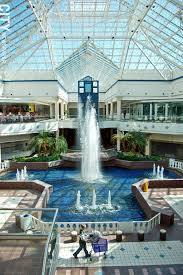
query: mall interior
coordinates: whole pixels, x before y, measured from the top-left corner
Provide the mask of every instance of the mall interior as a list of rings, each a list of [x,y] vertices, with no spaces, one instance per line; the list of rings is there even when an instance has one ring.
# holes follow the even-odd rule
[[[172,182],[171,188],[177,189],[169,193],[181,197],[183,193],[183,180],[181,180],[183,171],[183,0],[40,0],[3,0],[0,4],[0,159],[2,176],[10,169],[4,164],[18,157],[28,157],[34,155],[34,151],[30,146],[32,139],[43,132],[53,133],[57,139],[61,134],[66,138],[69,152],[78,151],[78,136],[79,99],[88,97],[91,93],[96,109],[102,150],[111,149],[120,152],[121,148],[120,138],[114,140],[112,136],[134,132],[144,133],[147,138],[144,155],[149,157],[158,155],[164,159],[176,161],[172,169],[177,170],[180,182],[178,187]],[[55,253],[54,263],[47,257],[49,244],[56,219],[57,205],[48,211],[55,211],[52,222],[43,229],[49,231],[48,240],[43,233],[40,237],[30,232],[20,239],[20,232],[14,236],[6,235],[7,231],[0,224],[0,251],[3,247],[4,254],[0,259],[0,274],[40,275],[53,274],[90,274],[114,275],[155,274],[183,274],[183,258],[179,258],[177,251],[181,253],[183,246],[180,232],[183,228],[183,215],[176,211],[174,219],[175,229],[170,228],[169,240],[167,236],[167,247],[172,247],[172,251],[161,245],[154,249],[161,252],[159,258],[153,253],[150,260],[143,253],[134,256],[134,260],[130,260],[130,254],[143,248],[145,251],[153,249],[153,244],[159,231],[160,224],[154,235],[150,234],[145,244],[132,237],[121,243],[118,249],[112,241],[111,248],[116,254],[107,258],[107,263],[102,260],[87,262],[83,259],[78,262],[65,256],[70,255],[68,251],[76,248],[76,243],[66,247],[62,244]],[[37,223],[41,215],[42,208],[47,206],[52,187],[47,183],[39,185],[34,177],[35,183],[31,185],[31,179],[21,183],[20,194],[24,190],[29,202],[15,199],[16,203],[7,204],[0,198],[0,217],[3,208],[18,208],[28,208],[34,217],[34,208],[37,204]],[[5,179],[0,179],[0,197],[18,197],[13,190],[18,188],[11,182],[9,188],[4,186]],[[11,258],[11,253],[6,251],[11,243],[16,247],[18,239],[22,243],[17,247],[22,253],[8,261],[5,255]],[[44,261],[36,262],[33,272],[30,265],[26,270],[25,263],[36,260],[40,252]],[[23,250],[32,237],[37,245],[31,247],[27,255],[23,255]],[[35,192],[42,192],[44,203],[30,203],[39,194]],[[118,250],[127,252],[124,257],[118,258]],[[179,207],[183,211],[183,200],[179,199]],[[14,209],[7,218],[10,223]],[[156,200],[160,200],[164,193],[160,193]],[[35,256],[31,260],[27,258],[31,253]],[[165,254],[174,251],[174,255]],[[17,264],[11,269],[16,259]],[[12,272],[16,267],[18,273]],[[23,268],[18,270],[18,264]],[[7,237],[9,241],[6,245]]]

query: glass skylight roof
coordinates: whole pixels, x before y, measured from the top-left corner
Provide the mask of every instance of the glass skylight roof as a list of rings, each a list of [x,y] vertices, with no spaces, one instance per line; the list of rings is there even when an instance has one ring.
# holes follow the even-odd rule
[[[155,70],[159,75],[160,79],[171,79],[175,70],[181,75],[183,70],[183,0],[123,0],[69,0],[10,0],[2,3],[10,6],[10,23],[9,30],[4,29],[7,23],[1,14],[0,21],[0,38],[1,42],[0,61],[1,70],[48,70],[53,70],[55,72],[57,68],[67,60],[88,41],[92,44],[96,51],[105,56],[105,60],[110,60],[113,65],[118,69],[117,75],[118,79],[122,78],[125,71],[150,70]],[[102,64],[96,68],[96,62],[85,56],[86,60],[83,62],[83,54],[81,64],[86,63],[90,60],[90,70],[93,66],[94,75],[102,75],[100,68],[103,68]],[[90,75],[86,70],[85,75]],[[82,69],[80,75],[84,74]]]

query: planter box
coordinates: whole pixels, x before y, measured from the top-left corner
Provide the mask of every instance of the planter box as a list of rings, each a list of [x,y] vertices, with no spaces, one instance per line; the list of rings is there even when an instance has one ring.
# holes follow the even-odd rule
[[[105,166],[113,166],[125,168],[130,169],[152,169],[154,163],[155,163],[157,167],[157,165],[165,167],[165,168],[168,167],[168,161],[164,160],[160,161],[131,161],[116,159],[115,159],[105,163],[101,163]]]
[[[51,167],[56,167],[60,165],[62,160],[55,160],[57,161],[43,162],[14,162],[10,162],[10,170],[23,169],[25,165],[26,166],[28,170],[46,170],[50,168]]]

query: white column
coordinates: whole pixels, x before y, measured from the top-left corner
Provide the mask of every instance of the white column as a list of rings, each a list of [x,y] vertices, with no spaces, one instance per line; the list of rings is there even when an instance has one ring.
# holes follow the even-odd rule
[[[150,103],[150,110],[149,119],[152,120],[152,103]]]
[[[121,117],[121,100],[117,100],[117,119],[119,119],[120,121]]]
[[[157,107],[158,107],[156,103],[155,102],[154,115],[154,120],[157,120]]]
[[[147,139],[147,141],[145,149],[145,155],[149,156],[151,153],[151,144],[150,139]]]
[[[59,104],[58,100],[55,104],[55,119],[58,120],[59,120]]]
[[[165,106],[165,120],[169,119],[168,118],[168,103],[166,103]]]
[[[68,104],[67,103],[63,104],[65,105],[65,115],[66,119],[67,117],[68,113],[67,115],[68,108]]]
[[[64,104],[65,103],[61,102],[61,119],[64,119]]]
[[[118,136],[117,141],[117,151],[120,151],[120,138]],[[120,135],[121,132],[117,129],[117,135]]]
[[[113,116],[113,102],[111,102],[110,115],[112,119]]]
[[[106,104],[106,118],[108,118],[109,114],[108,101]]]

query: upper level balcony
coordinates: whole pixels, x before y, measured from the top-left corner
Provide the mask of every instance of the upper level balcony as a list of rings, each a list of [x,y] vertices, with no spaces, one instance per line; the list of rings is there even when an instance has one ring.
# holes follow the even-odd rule
[[[46,131],[53,132],[58,130],[58,121],[54,120],[56,119],[41,118],[33,121],[31,120],[23,120],[22,122],[18,121],[13,121],[1,122],[0,125],[0,136],[7,136],[16,135],[27,134],[38,133],[42,131]]]
[[[118,117],[115,115],[112,116],[99,116],[99,127],[103,129],[108,128],[117,128],[122,131],[139,131],[147,133],[151,133],[172,134],[176,135],[175,134],[179,135],[183,134],[183,119],[179,117],[174,117],[166,119],[162,117],[157,119],[153,118],[152,116],[151,120],[147,117],[146,116],[142,117],[128,117],[128,114],[124,119],[124,116]],[[73,117],[63,117],[63,119],[59,120],[59,128],[69,128],[74,129],[78,128],[78,120],[76,116],[71,116]]]

